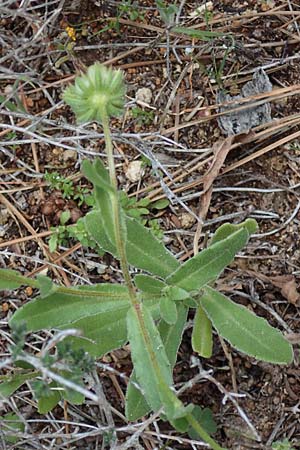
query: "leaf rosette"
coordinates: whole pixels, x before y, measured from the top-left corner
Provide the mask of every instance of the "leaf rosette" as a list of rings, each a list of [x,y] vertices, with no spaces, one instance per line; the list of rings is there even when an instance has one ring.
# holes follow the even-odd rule
[[[90,121],[102,122],[104,117],[114,117],[122,115],[124,107],[125,93],[125,86],[123,78],[123,73],[119,70],[113,70],[99,63],[96,63],[89,67],[86,74],[75,78],[75,84],[70,86],[64,91],[63,96],[64,101],[71,107],[75,114],[78,122],[82,123]]]

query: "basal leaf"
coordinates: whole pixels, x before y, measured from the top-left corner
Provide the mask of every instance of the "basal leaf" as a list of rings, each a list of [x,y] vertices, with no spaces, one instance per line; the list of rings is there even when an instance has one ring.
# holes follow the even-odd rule
[[[21,275],[16,271],[9,269],[0,269],[0,291],[3,290],[12,290],[17,288],[23,285],[29,285],[33,287],[37,287],[37,283],[36,281]]]
[[[69,328],[71,327],[82,331],[82,337],[69,337],[65,338],[65,342],[69,342],[74,350],[82,348],[91,355],[96,357],[100,357],[112,350],[119,348],[127,342],[126,315],[128,311],[128,306],[120,307],[110,311],[89,316],[83,318],[70,324],[66,325],[60,328]]]
[[[166,280],[168,284],[178,286],[188,291],[196,291],[202,288],[207,283],[216,279],[227,265],[233,260],[235,255],[240,249],[244,247],[248,240],[249,235],[246,229],[242,228],[221,241],[204,250],[186,262],[170,276]]]
[[[201,425],[207,433],[211,435],[216,433],[217,431],[217,426],[210,408],[206,408],[202,409],[200,406],[196,405],[193,411],[193,415],[195,418]],[[202,437],[200,437],[191,427],[188,431],[188,433],[191,439],[195,439],[197,440]]]
[[[84,160],[82,164],[82,171],[86,178],[92,182],[94,186],[97,186],[105,191],[114,192],[112,185],[111,185],[108,172],[99,158],[97,158],[93,164],[89,160]]]
[[[56,292],[59,288],[59,286],[54,284],[52,280],[48,277],[43,275],[38,275],[37,277],[37,281],[38,287],[40,291],[40,297],[43,298],[44,298]]]
[[[205,287],[203,295],[200,300],[202,306],[219,334],[228,341],[232,346],[245,353],[258,359],[273,363],[284,364],[288,364],[292,362],[293,358],[293,351],[290,344],[277,329],[270,326],[265,319],[258,317],[246,308],[233,302],[225,296],[210,287]]]
[[[214,234],[209,244],[210,245],[212,245],[216,243],[225,239],[240,229],[245,228],[247,231],[249,235],[250,235],[256,232],[258,228],[257,222],[253,219],[247,219],[243,222],[238,224],[234,224],[226,223],[219,227]]]
[[[145,394],[146,400],[154,411],[160,410],[162,404],[162,400],[163,390],[168,389],[172,384],[171,366],[167,357],[161,338],[149,311],[142,303],[139,309],[130,308],[127,317],[127,324],[128,336],[131,347],[131,354],[137,379]],[[145,329],[141,328],[141,323],[139,317],[143,318]],[[149,351],[150,347],[151,353]]]
[[[24,423],[17,414],[13,413],[8,413],[3,415],[2,414],[1,423],[1,433],[5,442],[9,444],[16,444],[20,438],[16,435],[13,434],[12,430],[16,430],[16,432],[23,431],[25,430],[25,425]],[[13,448],[17,448],[19,447],[15,447]]]
[[[158,328],[166,353],[172,368],[174,367],[176,361],[178,349],[180,345],[184,328],[187,318],[188,309],[183,304],[177,304],[177,311],[178,315],[176,323],[173,325],[168,325],[165,321],[160,321]],[[137,420],[148,413],[151,409],[140,390],[131,382],[128,385],[126,395],[126,417],[131,421]],[[134,371],[130,380],[137,382]]]
[[[128,217],[126,221],[127,231],[127,243],[126,247],[127,257],[130,264],[136,267],[147,271],[164,279],[181,265],[177,260],[165,247],[159,240],[154,237],[150,230],[146,228],[136,220]]]
[[[87,286],[76,288],[64,288],[60,287],[58,291],[44,299],[38,298],[28,303],[19,309],[13,316],[10,321],[10,325],[12,325],[25,321],[28,331],[36,331],[45,328],[54,328],[69,324],[84,317],[89,317],[98,314],[117,310],[117,309],[129,307],[129,300],[126,287],[120,285],[110,284],[99,284],[101,285]]]
[[[126,251],[128,262],[135,267],[145,270],[164,279],[181,265],[176,259],[164,246],[161,242],[154,237],[150,230],[146,228],[135,219],[127,217],[126,222],[127,239],[126,240]],[[101,215],[98,210],[88,213],[85,219],[87,230],[91,237],[97,242],[100,247],[114,256],[118,257],[115,247],[110,237],[107,232],[107,228],[112,226],[112,224],[108,225],[103,223]]]
[[[212,354],[213,341],[212,338],[212,325],[210,320],[205,312],[200,305],[198,306],[195,313],[193,330],[192,335],[192,344],[193,350],[201,356],[206,358],[210,358]]]

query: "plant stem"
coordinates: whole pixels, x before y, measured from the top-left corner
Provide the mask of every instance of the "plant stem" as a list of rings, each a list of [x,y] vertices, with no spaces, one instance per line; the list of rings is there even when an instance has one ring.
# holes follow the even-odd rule
[[[160,379],[160,384],[165,384],[163,376],[155,354],[153,350],[151,340],[147,329],[145,323],[139,299],[137,297],[135,289],[131,279],[126,253],[125,243],[125,239],[122,234],[121,213],[118,195],[116,174],[113,155],[113,150],[109,125],[109,120],[104,110],[101,119],[105,138],[106,150],[110,179],[111,183],[114,188],[114,192],[111,196],[114,222],[114,227],[116,246],[120,261],[120,265],[129,294],[132,306],[135,310],[142,334],[144,338],[146,349],[150,356],[152,363],[157,375],[158,379]],[[187,419],[190,424],[199,435],[210,445],[213,450],[223,450],[206,432],[195,419],[191,414],[187,415]]]
[[[114,222],[114,231],[116,243],[116,247],[119,254],[121,268],[129,294],[132,305],[135,306],[139,303],[136,293],[129,271],[127,257],[126,258],[125,240],[122,234],[120,205],[119,204],[117,187],[118,187],[113,155],[113,150],[110,131],[109,124],[109,119],[104,111],[102,114],[102,124],[104,133],[106,148],[106,153],[107,155],[110,180],[114,188],[114,192],[111,196]]]

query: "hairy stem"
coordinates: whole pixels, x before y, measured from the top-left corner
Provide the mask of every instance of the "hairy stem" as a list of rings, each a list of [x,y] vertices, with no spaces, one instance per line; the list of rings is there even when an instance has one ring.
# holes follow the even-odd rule
[[[117,180],[114,161],[113,154],[113,150],[108,118],[105,112],[102,113],[102,124],[105,138],[106,150],[110,179],[111,183],[114,188],[114,192],[111,196],[114,222],[114,230],[116,245],[120,260],[120,265],[129,294],[132,305],[134,306],[139,303],[129,271],[128,263],[126,255],[125,240],[122,235],[121,218],[117,187]]]

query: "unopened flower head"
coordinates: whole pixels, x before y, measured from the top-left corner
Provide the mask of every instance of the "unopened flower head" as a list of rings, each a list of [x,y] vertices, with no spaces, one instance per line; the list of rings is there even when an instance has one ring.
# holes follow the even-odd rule
[[[101,122],[105,116],[110,117],[122,115],[124,107],[125,87],[123,79],[123,73],[119,70],[113,70],[98,63],[96,63],[89,67],[86,74],[75,78],[75,84],[69,87],[64,91],[63,96],[64,101],[71,107],[77,117],[77,121],[81,123],[91,121],[96,121]]]

